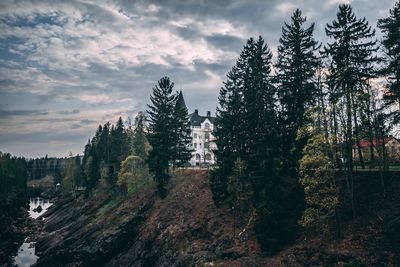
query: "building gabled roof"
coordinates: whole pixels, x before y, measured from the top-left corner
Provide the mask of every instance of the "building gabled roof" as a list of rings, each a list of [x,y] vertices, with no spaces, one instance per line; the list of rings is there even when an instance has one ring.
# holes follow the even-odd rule
[[[359,143],[361,148],[370,147],[371,145],[371,143],[369,139],[363,139],[359,141]],[[389,135],[390,136],[384,136],[384,140],[383,138],[385,144],[394,139],[395,140],[400,143],[400,141],[393,136]],[[373,146],[382,145],[382,138],[373,138],[372,143]],[[354,143],[353,148],[357,148],[357,144],[355,144]]]
[[[181,90],[180,90],[177,97],[176,104],[177,107],[187,110],[187,109],[183,95]]]
[[[194,113],[189,114],[189,118],[191,126],[201,126],[201,122],[202,123],[207,119],[212,123],[216,122],[215,121],[215,117],[212,117],[210,111],[207,112],[207,116],[201,116],[198,114],[198,110],[196,109]]]

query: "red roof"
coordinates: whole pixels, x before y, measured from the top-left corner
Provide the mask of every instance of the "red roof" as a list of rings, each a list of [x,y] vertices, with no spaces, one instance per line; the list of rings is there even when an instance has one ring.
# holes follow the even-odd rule
[[[363,139],[359,141],[359,144],[361,148],[366,147],[370,147],[371,145],[371,143],[369,139]],[[376,139],[377,138],[373,138],[372,142],[373,146],[381,145],[382,143],[382,138]],[[385,136],[384,138],[384,142],[385,144],[394,139],[397,140],[395,137],[391,136]],[[356,148],[357,146],[357,144],[355,144],[354,143],[353,148]]]

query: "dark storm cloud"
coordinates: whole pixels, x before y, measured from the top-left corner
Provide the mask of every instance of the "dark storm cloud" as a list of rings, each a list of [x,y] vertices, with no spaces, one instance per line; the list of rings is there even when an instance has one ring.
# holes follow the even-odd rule
[[[115,122],[119,116],[133,118],[138,111],[146,110],[152,88],[161,77],[168,75],[175,84],[175,90],[182,90],[190,112],[197,108],[203,115],[208,110],[215,111],[219,88],[238,56],[247,38],[262,35],[275,54],[283,22],[289,20],[295,8],[300,8],[307,17],[309,23],[315,22],[315,38],[326,44],[324,26],[335,18],[338,4],[346,1],[339,0],[302,0],[236,1],[226,0],[210,1],[196,0],[80,1],[42,1],[0,1],[0,118],[2,122],[0,129],[0,147],[24,155],[38,155],[42,154],[67,155],[70,150],[75,154],[82,152],[83,146],[98,124],[108,121]],[[351,0],[357,17],[365,16],[375,28],[377,19],[388,15],[388,11],[394,4],[393,0],[370,1],[366,0]],[[46,147],[41,145],[47,141],[56,143]]]

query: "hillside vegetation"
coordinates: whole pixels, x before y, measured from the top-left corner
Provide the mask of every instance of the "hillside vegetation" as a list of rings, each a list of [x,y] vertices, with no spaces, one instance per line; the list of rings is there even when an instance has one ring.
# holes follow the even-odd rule
[[[382,200],[380,189],[376,184],[380,181],[365,175],[357,180],[361,202],[357,204],[360,214],[356,220],[347,220],[343,230],[345,238],[335,242],[325,233],[302,232],[295,244],[273,257],[262,256],[252,228],[252,210],[235,219],[234,212],[227,207],[216,208],[213,202],[209,184],[208,170],[177,170],[172,177],[166,198],[162,199],[156,194],[156,184],[150,184],[138,194],[122,197],[101,183],[87,200],[82,195],[74,199],[70,196],[61,198],[45,215],[46,219],[40,227],[37,248],[40,258],[37,265],[42,266],[205,266],[300,266],[308,265],[342,266],[346,263],[356,266],[375,266],[379,264],[386,266],[395,266],[393,235],[385,241],[384,233],[390,230],[389,223],[400,212],[398,192],[400,188],[399,180],[390,179],[386,200]]]

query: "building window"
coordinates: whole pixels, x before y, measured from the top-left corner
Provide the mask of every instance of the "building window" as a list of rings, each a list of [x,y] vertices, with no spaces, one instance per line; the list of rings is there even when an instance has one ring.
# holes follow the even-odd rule
[[[203,147],[202,146],[201,142],[200,144],[199,142],[199,148]]]
[[[200,154],[196,154],[196,161],[200,161],[201,159],[201,158]]]
[[[197,133],[194,133],[194,138],[197,138]]]
[[[207,153],[205,156],[205,160],[207,161],[211,161],[211,154]]]
[[[210,128],[210,124],[209,123],[205,123],[205,128],[208,129]]]
[[[192,144],[194,145],[194,148],[197,148],[197,143]]]
[[[210,136],[210,135],[207,131],[205,134],[205,139],[208,140],[209,140]]]

